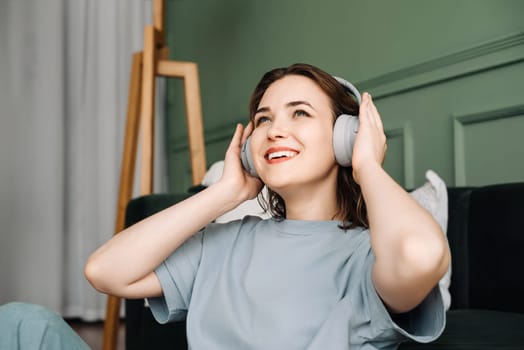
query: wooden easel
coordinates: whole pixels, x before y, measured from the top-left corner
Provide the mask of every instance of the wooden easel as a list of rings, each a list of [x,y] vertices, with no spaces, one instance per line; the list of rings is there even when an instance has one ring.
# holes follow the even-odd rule
[[[125,209],[132,196],[139,129],[141,133],[140,195],[152,194],[153,188],[154,137],[155,77],[159,76],[183,79],[184,85],[188,139],[192,173],[192,181],[194,185],[201,183],[206,170],[206,162],[198,71],[197,63],[168,60],[168,49],[165,42],[165,28],[164,24],[165,0],[153,0],[153,25],[146,26],[144,30],[144,44],[143,51],[133,54],[129,89],[124,146],[121,170],[115,229],[115,234],[125,229]],[[103,350],[116,350],[119,323],[120,305],[120,298],[113,296],[108,296],[104,329]]]

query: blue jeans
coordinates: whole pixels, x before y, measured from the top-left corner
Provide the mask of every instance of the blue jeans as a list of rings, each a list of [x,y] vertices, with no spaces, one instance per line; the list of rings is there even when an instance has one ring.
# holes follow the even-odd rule
[[[50,350],[86,350],[90,348],[59,315],[41,306],[24,303],[15,302],[0,306],[0,349],[19,350],[47,349]]]

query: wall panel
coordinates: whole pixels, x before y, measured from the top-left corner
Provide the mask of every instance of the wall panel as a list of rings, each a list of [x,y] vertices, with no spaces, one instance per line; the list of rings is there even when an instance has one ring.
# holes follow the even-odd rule
[[[524,120],[524,104],[500,109],[455,117],[455,184],[460,185],[480,185],[498,183],[524,181],[524,148],[523,144]]]
[[[172,56],[176,59],[195,61],[199,63],[208,160],[209,164],[222,158],[236,122],[246,122],[248,97],[262,73],[271,68],[297,62],[309,62],[354,82],[362,90],[371,92],[382,116],[389,139],[388,154],[384,166],[398,182],[407,187],[423,184],[425,170],[433,169],[450,185],[455,184],[461,166],[468,175],[457,183],[465,184],[507,181],[508,177],[497,166],[489,167],[481,179],[470,176],[476,163],[474,145],[481,133],[474,124],[464,127],[465,146],[464,164],[457,166],[455,140],[455,123],[458,117],[486,111],[492,111],[522,104],[524,100],[524,2],[519,0],[476,0],[425,2],[410,0],[391,2],[344,0],[317,1],[313,0],[268,0],[263,2],[247,0],[173,1],[169,3],[168,36]],[[178,119],[183,118],[183,101],[180,87],[173,83],[169,88],[167,106],[171,119],[167,129],[171,157],[170,168],[171,190],[184,190],[190,182],[188,164],[178,153],[184,153],[185,132]],[[522,124],[500,120],[492,128],[521,130]],[[520,179],[519,161],[511,171]],[[523,149],[522,141],[516,139],[513,149]]]

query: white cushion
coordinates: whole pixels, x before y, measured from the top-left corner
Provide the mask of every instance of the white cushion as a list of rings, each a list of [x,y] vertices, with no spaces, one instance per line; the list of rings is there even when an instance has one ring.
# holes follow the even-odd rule
[[[444,234],[446,236],[448,219],[448,204],[447,187],[443,180],[432,170],[428,170],[425,175],[426,175],[427,182],[419,188],[417,188],[410,193],[417,201],[420,205],[430,212],[440,226]],[[439,282],[439,288],[440,288],[446,310],[449,309],[451,302],[451,297],[449,292],[449,288],[451,281],[451,263],[448,270]]]

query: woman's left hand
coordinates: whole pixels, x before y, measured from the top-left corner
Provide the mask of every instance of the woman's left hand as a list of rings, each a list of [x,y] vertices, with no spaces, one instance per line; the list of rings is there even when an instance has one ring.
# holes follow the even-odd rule
[[[366,92],[363,94],[359,112],[359,128],[354,145],[352,158],[353,176],[356,182],[360,184],[359,176],[362,169],[369,164],[377,164],[381,166],[384,160],[387,148],[386,139],[381,118],[373,102],[370,94]]]

